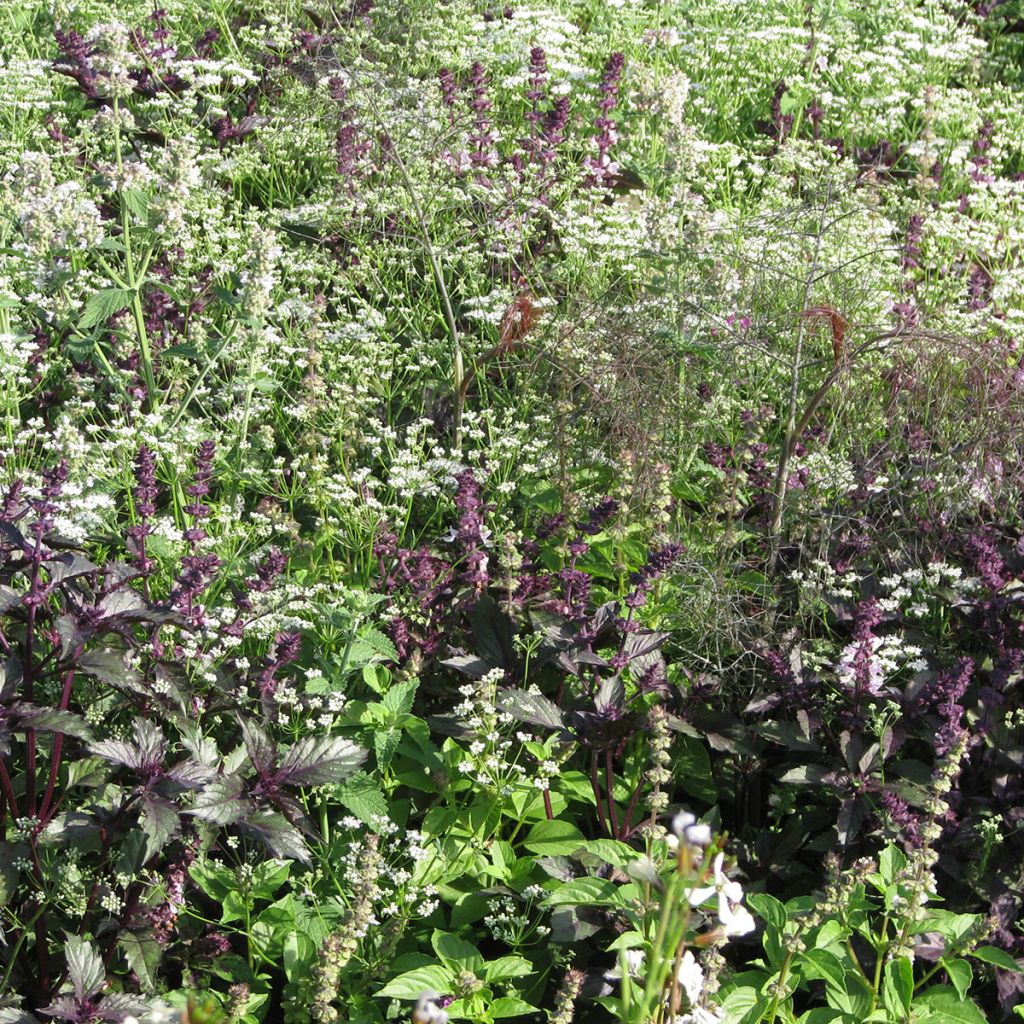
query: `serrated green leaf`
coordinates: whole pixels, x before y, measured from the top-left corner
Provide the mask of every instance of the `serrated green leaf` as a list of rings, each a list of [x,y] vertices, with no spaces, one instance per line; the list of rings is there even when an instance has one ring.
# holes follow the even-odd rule
[[[84,330],[94,327],[106,321],[116,312],[129,306],[135,294],[133,290],[118,288],[107,288],[94,293],[87,301],[77,325],[79,329]]]
[[[387,817],[388,805],[384,793],[374,778],[364,772],[360,771],[338,786],[335,791],[338,800],[354,815],[368,824],[372,824],[375,818]]]
[[[374,750],[378,769],[383,769],[389,765],[401,741],[401,730],[392,728],[378,730],[374,731]]]
[[[419,679],[412,679],[394,684],[384,695],[382,703],[394,716],[403,715],[411,712],[419,684]]]
[[[125,207],[137,221],[144,222],[148,219],[149,197],[143,190],[135,188],[124,188],[121,193],[121,200]]]

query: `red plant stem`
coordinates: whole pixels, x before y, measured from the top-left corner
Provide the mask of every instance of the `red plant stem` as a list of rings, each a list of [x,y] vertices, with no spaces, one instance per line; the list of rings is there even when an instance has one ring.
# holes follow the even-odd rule
[[[591,783],[594,794],[599,823],[602,829],[607,832],[608,828],[605,823],[603,809],[603,804],[600,787],[598,771],[598,755],[596,751],[591,755]]]
[[[617,816],[614,797],[614,773],[611,746],[605,748],[605,779],[607,806],[611,837],[616,839],[620,838],[618,830]]]
[[[40,824],[45,825],[48,821],[47,814],[54,796],[60,765],[64,734],[57,732],[54,739],[50,771],[47,787],[39,812]],[[66,673],[59,706],[60,710],[68,710],[74,679],[74,667]]]
[[[644,778],[641,776],[632,794],[627,808],[620,838],[627,839],[631,832],[632,818],[636,808],[638,800],[643,788]]]
[[[39,971],[38,976],[38,981],[40,989],[45,991],[49,994],[48,952],[47,935],[44,919],[41,915],[37,920],[34,927]]]
[[[35,817],[36,797],[36,739],[35,730],[29,729],[26,733],[26,812],[29,817]],[[24,673],[25,698],[28,703],[32,703],[34,696],[33,655],[33,638],[37,605],[33,604],[28,610],[23,674]],[[39,570],[39,559],[37,554],[34,574],[37,579]]]
[[[549,790],[545,789],[543,792],[543,799],[547,820],[553,820],[553,810]]]

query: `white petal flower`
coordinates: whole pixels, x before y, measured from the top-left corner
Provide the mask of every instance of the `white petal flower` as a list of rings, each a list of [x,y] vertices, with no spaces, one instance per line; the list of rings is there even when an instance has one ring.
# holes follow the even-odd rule
[[[681,811],[672,818],[671,830],[676,838],[686,841],[689,845],[702,847],[710,844],[712,837],[710,826],[698,822],[695,816],[691,812]]]
[[[702,968],[690,950],[686,950],[682,958],[676,973],[677,982],[686,994],[690,1006],[694,1006],[700,998],[704,985],[704,976]]]

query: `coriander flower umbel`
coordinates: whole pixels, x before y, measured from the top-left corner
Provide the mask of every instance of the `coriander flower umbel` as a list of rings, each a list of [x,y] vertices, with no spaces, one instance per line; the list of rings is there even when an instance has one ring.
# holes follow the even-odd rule
[[[694,815],[688,812],[681,811],[672,818],[671,830],[675,839],[684,841],[692,847],[705,847],[711,844],[712,838],[711,828],[707,824],[699,823]]]

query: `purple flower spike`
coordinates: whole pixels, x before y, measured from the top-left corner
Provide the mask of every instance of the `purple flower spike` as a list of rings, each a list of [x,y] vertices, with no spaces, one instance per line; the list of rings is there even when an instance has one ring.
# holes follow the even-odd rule
[[[583,164],[589,172],[588,184],[599,186],[614,178],[618,171],[618,166],[610,158],[610,150],[618,138],[615,122],[608,116],[618,103],[618,92],[625,61],[624,54],[617,52],[611,55],[606,63],[599,87],[601,98],[598,104],[600,113],[593,123],[597,131],[596,142],[598,152],[596,157],[589,157]]]

